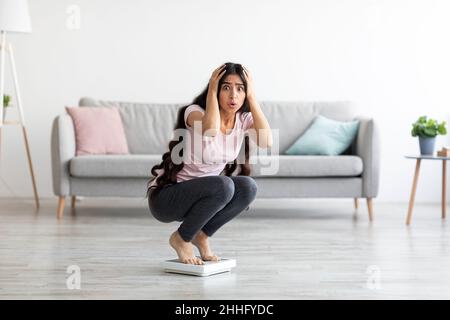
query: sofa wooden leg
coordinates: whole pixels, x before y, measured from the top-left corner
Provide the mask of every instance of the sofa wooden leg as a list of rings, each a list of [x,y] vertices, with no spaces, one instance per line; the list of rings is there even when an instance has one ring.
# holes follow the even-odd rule
[[[71,197],[71,208],[73,209],[75,208],[76,200],[76,195],[75,195]]]
[[[354,198],[354,205],[355,209],[358,209],[359,207],[358,198]]]
[[[372,198],[367,198],[367,205],[368,209],[369,219],[371,222],[373,219],[373,203]]]
[[[57,216],[58,219],[61,219],[63,215],[64,211],[65,198],[64,196],[60,196],[58,201]]]

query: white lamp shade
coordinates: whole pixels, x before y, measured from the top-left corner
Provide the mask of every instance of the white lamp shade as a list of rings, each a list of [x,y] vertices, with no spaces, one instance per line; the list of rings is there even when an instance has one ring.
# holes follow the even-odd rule
[[[0,30],[10,32],[31,32],[31,24],[29,12],[28,4],[27,0],[0,0]]]

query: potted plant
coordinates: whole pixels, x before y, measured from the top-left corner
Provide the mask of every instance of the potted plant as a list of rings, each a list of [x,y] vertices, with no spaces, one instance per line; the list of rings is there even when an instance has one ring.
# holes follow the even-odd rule
[[[427,116],[421,116],[416,122],[412,124],[413,128],[411,133],[413,137],[419,137],[420,150],[422,155],[429,155],[434,153],[435,139],[438,134],[443,135],[447,133],[446,126],[445,128],[446,123],[444,120],[440,123],[433,119],[427,119]]]
[[[5,120],[6,112],[7,108],[9,105],[11,97],[9,95],[5,95],[4,93],[3,98],[3,123]]]

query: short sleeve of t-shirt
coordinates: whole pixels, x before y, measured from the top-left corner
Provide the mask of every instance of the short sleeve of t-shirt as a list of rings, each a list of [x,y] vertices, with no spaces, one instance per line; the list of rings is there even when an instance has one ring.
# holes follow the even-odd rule
[[[198,105],[197,105],[194,104],[187,107],[184,113],[184,118],[185,124],[187,128],[190,128],[189,124],[188,126],[187,119],[189,114],[194,111],[199,111],[203,113],[204,115],[205,111],[205,110]]]
[[[253,117],[251,112],[243,112],[241,116],[242,128],[245,131],[249,129],[253,124]]]

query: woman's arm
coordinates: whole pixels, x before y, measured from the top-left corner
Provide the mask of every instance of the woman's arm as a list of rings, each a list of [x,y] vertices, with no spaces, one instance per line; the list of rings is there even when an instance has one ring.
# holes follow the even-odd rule
[[[218,102],[217,97],[217,91],[209,89],[208,92],[206,102],[206,111],[202,119],[202,127],[203,129],[202,134],[213,137],[217,135],[217,134],[220,129],[220,122],[221,122]]]
[[[221,122],[219,109],[219,105],[217,97],[218,89],[219,91],[218,84],[220,79],[226,71],[225,64],[215,70],[212,74],[209,84],[207,97],[206,102],[206,110],[205,114],[202,119],[202,134],[213,137],[217,135],[220,129]]]
[[[214,98],[208,99],[209,94],[208,93],[207,100],[206,110],[203,112],[198,111],[194,111],[190,112],[188,116],[186,121],[189,126],[194,128],[197,132],[200,129],[195,126],[195,122],[201,122],[201,130],[202,128],[201,134],[207,136],[214,136],[217,134],[220,127],[220,117],[219,108],[217,104],[217,97],[214,102]],[[219,116],[219,126],[217,127],[216,121]],[[215,93],[211,93],[212,96]],[[215,113],[217,109],[217,114]]]
[[[246,99],[248,99],[250,110],[252,114],[253,118],[253,124],[251,128],[256,129],[257,139],[257,145],[262,148],[269,148],[273,145],[273,141],[271,129],[267,120],[261,109],[259,104],[254,97],[250,97]]]
[[[246,78],[247,84],[247,100],[249,104],[250,111],[252,115],[253,119],[253,124],[252,128],[256,130],[257,138],[257,145],[262,148],[267,148],[271,147],[273,143],[273,139],[271,129],[269,124],[259,104],[256,99],[254,92],[253,84],[253,80],[251,75],[249,71],[244,66],[244,74]]]

